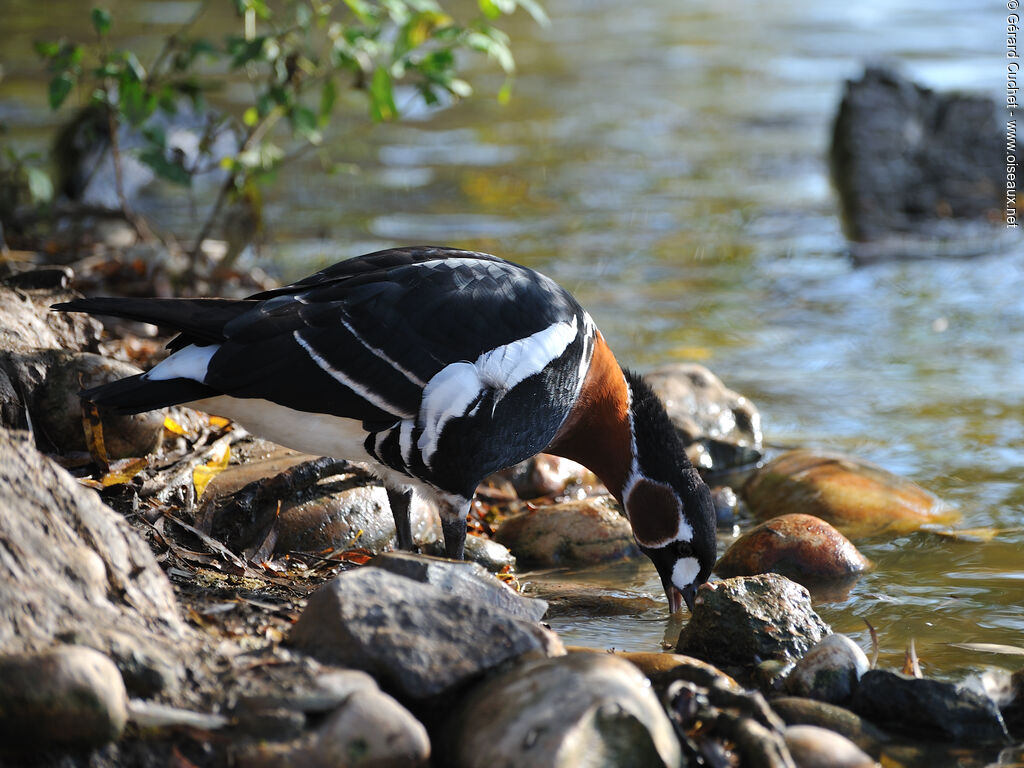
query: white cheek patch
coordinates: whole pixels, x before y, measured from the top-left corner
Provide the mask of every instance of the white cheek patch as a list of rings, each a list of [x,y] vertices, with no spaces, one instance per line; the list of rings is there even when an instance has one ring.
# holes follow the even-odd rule
[[[700,571],[700,567],[696,558],[692,557],[681,558],[675,563],[672,573],[672,583],[678,589],[682,590],[686,587],[694,583]]]

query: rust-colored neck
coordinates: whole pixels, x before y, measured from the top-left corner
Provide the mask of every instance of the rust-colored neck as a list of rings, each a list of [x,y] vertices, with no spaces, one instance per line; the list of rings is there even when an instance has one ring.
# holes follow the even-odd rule
[[[632,466],[632,437],[630,415],[630,394],[623,371],[600,333],[596,332],[594,353],[578,399],[558,434],[545,451],[573,460],[587,467],[597,475],[616,499],[622,502],[622,492]]]

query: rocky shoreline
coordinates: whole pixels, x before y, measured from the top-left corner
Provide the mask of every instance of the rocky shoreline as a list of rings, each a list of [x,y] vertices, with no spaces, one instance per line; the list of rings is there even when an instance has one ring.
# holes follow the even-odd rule
[[[76,389],[152,363],[160,345],[128,328],[112,333],[90,318],[48,312],[49,305],[67,297],[66,275],[24,273],[0,289],[0,629],[0,765],[322,766],[824,765],[929,764],[970,751],[982,766],[1024,733],[1016,675],[972,686],[922,678],[910,662],[904,671],[875,669],[863,650],[817,617],[807,587],[841,589],[872,565],[856,550],[855,539],[947,523],[953,512],[925,490],[852,457],[793,450],[754,468],[763,448],[757,408],[698,366],[665,368],[651,376],[696,464],[712,478],[728,479],[719,492],[721,530],[746,529],[719,561],[720,580],[704,587],[672,653],[614,653],[568,646],[543,621],[559,612],[641,611],[635,604],[582,587],[518,584],[525,568],[622,560],[636,555],[627,522],[587,471],[546,456],[490,479],[478,494],[466,564],[391,551],[394,531],[383,490],[357,465],[295,454],[251,437],[231,424],[183,409],[117,420],[80,411]],[[441,533],[431,509],[414,510],[414,537],[428,552]]]

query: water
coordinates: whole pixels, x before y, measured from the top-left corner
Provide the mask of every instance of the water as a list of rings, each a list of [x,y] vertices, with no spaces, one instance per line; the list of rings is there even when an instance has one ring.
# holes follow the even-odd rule
[[[371,128],[355,113],[329,141],[334,158],[358,166],[360,173],[323,174],[313,160],[282,174],[264,213],[273,244],[265,255],[285,277],[296,277],[344,257],[399,243],[431,242],[483,249],[541,268],[578,294],[625,363],[642,369],[669,360],[699,360],[759,405],[769,443],[842,449],[910,477],[961,509],[964,528],[989,527],[1001,531],[989,541],[947,539],[930,533],[856,542],[877,567],[843,600],[818,606],[823,618],[868,646],[865,618],[879,629],[883,664],[898,665],[911,637],[928,673],[953,676],[961,667],[1012,661],[951,648],[948,642],[1024,643],[1024,292],[1024,262],[1020,248],[967,261],[891,263],[856,269],[847,257],[823,160],[843,78],[858,76],[864,60],[888,60],[931,87],[970,89],[1000,97],[1004,84],[1004,14],[999,3],[939,1],[923,7],[909,2],[728,4],[650,0],[638,6],[597,0],[551,0],[547,29],[517,17],[509,26],[520,68],[511,105],[502,107],[493,99],[502,77],[473,62],[479,96],[456,107],[417,115],[407,123]],[[30,46],[32,39],[84,28],[82,6],[69,0],[44,4],[0,0],[7,31],[2,55],[7,79],[0,84],[0,118],[10,123],[13,137],[41,146],[51,124]],[[557,621],[565,642],[633,650],[656,649],[673,629],[656,611],[640,617]],[[137,42],[187,13],[191,4],[152,2],[123,7],[115,22]],[[584,572],[582,578],[660,594],[652,569]],[[165,219],[183,231],[194,231],[187,204],[165,205]]]

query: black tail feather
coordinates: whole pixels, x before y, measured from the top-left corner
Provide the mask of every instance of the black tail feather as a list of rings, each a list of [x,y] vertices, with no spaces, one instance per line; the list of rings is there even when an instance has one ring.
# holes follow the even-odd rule
[[[223,329],[226,324],[251,308],[254,302],[243,300],[212,298],[192,299],[174,299],[146,298],[80,298],[52,305],[51,309],[63,311],[74,311],[117,317],[150,323],[181,332],[191,341],[216,343],[224,340]]]
[[[79,395],[84,399],[116,412],[126,414],[134,414],[167,406],[180,404],[217,395],[216,391],[205,385],[190,379],[180,378],[164,380],[151,380],[144,378],[144,374],[139,374],[81,391]]]

